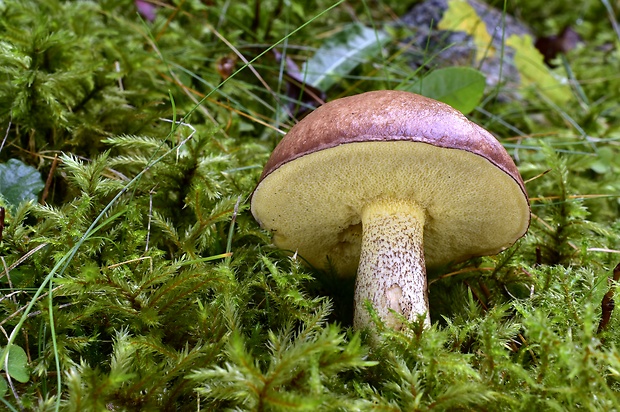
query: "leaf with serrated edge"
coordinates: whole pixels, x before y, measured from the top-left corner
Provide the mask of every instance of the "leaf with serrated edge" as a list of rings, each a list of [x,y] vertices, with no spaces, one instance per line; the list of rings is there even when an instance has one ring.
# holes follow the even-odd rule
[[[389,41],[389,35],[383,31],[377,31],[359,24],[351,24],[335,36],[329,38],[303,66],[301,71],[306,83],[318,89],[326,91],[361,63],[378,54],[382,45]]]

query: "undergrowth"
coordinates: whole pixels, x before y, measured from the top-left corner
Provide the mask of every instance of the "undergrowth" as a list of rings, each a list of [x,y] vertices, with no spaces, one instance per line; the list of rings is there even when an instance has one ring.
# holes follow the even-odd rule
[[[249,199],[269,153],[293,122],[298,102],[312,108],[319,104],[295,84],[290,64],[301,64],[333,33],[355,19],[377,30],[384,24],[394,36],[381,53],[360,64],[329,91],[329,98],[380,88],[391,88],[425,73],[407,62],[407,31],[392,24],[407,8],[387,2],[354,3],[317,1],[312,11],[300,1],[213,2],[183,1],[158,5],[154,22],[138,15],[132,1],[81,2],[13,0],[0,3],[0,121],[5,129],[0,161],[16,158],[39,169],[50,193],[38,203],[7,204],[1,241],[0,312],[1,348],[23,348],[26,380],[3,371],[2,406],[7,410],[68,411],[131,410],[382,410],[592,410],[620,410],[620,321],[608,302],[617,287],[620,238],[619,172],[618,41],[611,27],[596,33],[587,19],[584,46],[565,55],[555,74],[570,77],[571,100],[561,107],[536,90],[524,91],[522,100],[485,99],[471,117],[497,134],[517,161],[531,199],[532,221],[528,234],[503,254],[457,263],[432,274],[430,292],[433,326],[426,329],[414,322],[398,333],[378,325],[378,341],[351,327],[351,282],[303,265],[303,258],[277,250],[249,213]],[[514,13],[520,14],[542,2],[533,0]],[[590,10],[577,17],[600,19]],[[573,16],[567,12],[557,25]]]

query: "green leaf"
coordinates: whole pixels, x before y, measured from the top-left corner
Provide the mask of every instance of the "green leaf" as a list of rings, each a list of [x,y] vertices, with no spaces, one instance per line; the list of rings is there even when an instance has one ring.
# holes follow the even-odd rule
[[[326,91],[361,63],[378,54],[383,46],[390,38],[386,32],[374,30],[356,23],[347,26],[340,32],[334,36],[329,38],[303,66],[302,70],[306,83],[318,89]]]
[[[537,91],[543,94],[556,104],[565,104],[571,97],[571,91],[568,83],[563,81],[555,76],[553,72],[545,65],[543,56],[534,46],[532,39],[529,35],[520,36],[512,35],[506,40],[506,45],[514,49],[515,53],[514,62],[518,70],[521,77],[521,88],[525,93],[529,90]]]
[[[405,87],[404,90],[411,91],[446,103],[465,114],[470,113],[481,101],[486,84],[484,75],[479,71],[475,69],[467,67],[450,67],[435,70],[409,87]]]
[[[1,369],[3,369],[14,379],[23,383],[28,382],[29,378],[29,373],[27,365],[28,363],[27,353],[19,346],[15,345],[11,345],[8,352],[8,364],[5,366],[5,354],[0,361]],[[4,354],[4,349],[0,352]]]
[[[13,206],[18,206],[22,201],[36,200],[38,194],[45,186],[40,174],[37,169],[25,164],[19,160],[15,159],[11,159],[6,163],[0,165],[0,195],[5,199],[7,203]]]

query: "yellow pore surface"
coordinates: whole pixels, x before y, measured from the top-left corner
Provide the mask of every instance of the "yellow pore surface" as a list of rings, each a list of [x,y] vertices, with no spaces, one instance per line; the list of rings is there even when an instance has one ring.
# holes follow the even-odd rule
[[[262,180],[252,197],[252,212],[263,227],[273,231],[275,245],[296,252],[316,267],[326,267],[330,261],[341,275],[354,275],[358,266],[361,244],[361,217],[364,206],[375,201],[384,202],[390,199],[401,202],[416,202],[425,212],[424,247],[427,266],[434,266],[478,256],[495,254],[509,246],[525,233],[529,224],[529,207],[525,196],[514,179],[482,157],[463,150],[440,148],[425,143],[405,141],[385,142],[355,142],[316,152],[296,159],[283,165]]]

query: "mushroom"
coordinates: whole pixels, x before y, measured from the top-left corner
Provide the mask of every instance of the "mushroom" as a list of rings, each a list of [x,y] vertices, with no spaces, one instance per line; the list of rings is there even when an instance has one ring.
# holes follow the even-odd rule
[[[343,276],[357,275],[355,291],[354,328],[366,328],[372,322],[364,303],[369,300],[384,323],[395,329],[402,329],[401,314],[409,321],[423,319],[426,325],[430,324],[428,305],[426,268],[464,260],[471,257],[495,254],[510,246],[526,233],[530,220],[530,208],[523,182],[513,161],[501,144],[488,132],[448,105],[413,93],[383,90],[338,99],[321,106],[294,126],[276,147],[266,165],[251,199],[251,212],[262,227],[272,231],[275,246],[296,252],[312,265],[320,268],[331,267]]]

